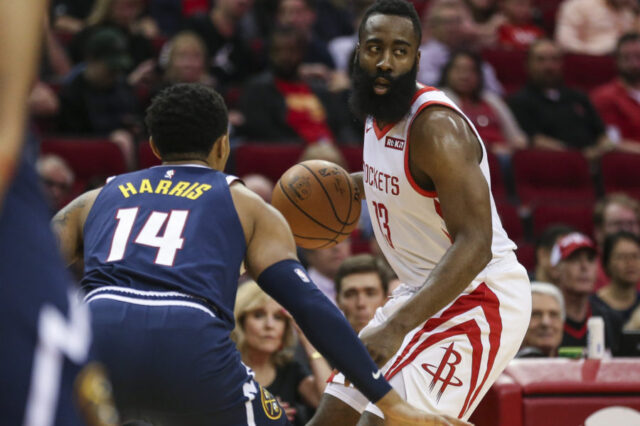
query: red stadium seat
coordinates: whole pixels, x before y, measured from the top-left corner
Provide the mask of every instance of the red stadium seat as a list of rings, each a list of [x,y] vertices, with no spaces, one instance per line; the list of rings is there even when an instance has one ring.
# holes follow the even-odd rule
[[[344,146],[339,148],[340,149],[345,158],[347,165],[347,170],[350,172],[363,171],[363,150],[362,146]]]
[[[138,165],[139,169],[143,169],[161,164],[161,161],[154,155],[148,142],[141,142],[138,147]]]
[[[590,174],[588,162],[579,151],[566,151],[534,150],[517,151],[512,158],[516,188],[521,201],[525,204],[534,206],[538,203],[560,202],[587,203],[593,202],[595,198],[595,189]]]
[[[572,54],[566,54],[564,60],[564,71],[565,83],[570,87],[589,92],[593,89],[612,80],[616,75],[616,69],[614,57],[607,55],[599,56]]]
[[[516,251],[515,251],[518,261],[524,266],[527,271],[533,271],[535,267],[536,263],[535,252],[535,245],[531,243],[524,243],[518,243],[518,247]]]
[[[258,173],[263,175],[276,182],[286,170],[297,162],[303,152],[304,146],[300,145],[270,144],[260,144],[252,143],[240,146],[236,148],[234,153],[235,165],[235,174],[242,176],[253,173]]]
[[[601,160],[601,171],[604,187],[606,193],[619,192],[623,192],[640,200],[640,155],[617,152],[612,152],[603,156]]]
[[[533,211],[533,232],[536,239],[548,226],[556,224],[565,224],[573,227],[577,230],[589,236],[593,236],[593,204],[570,204],[565,203],[561,204],[548,204],[538,205]]]
[[[502,224],[510,239],[517,242],[523,239],[524,235],[524,228],[517,207],[508,203],[503,202],[501,203],[496,203],[496,207],[501,220]]]
[[[493,196],[496,203],[501,203],[507,201],[507,193],[504,178],[500,164],[498,158],[494,154],[489,151],[487,151],[488,156],[487,157],[489,167],[491,182],[491,191]]]
[[[114,143],[104,139],[79,139],[49,138],[42,141],[41,150],[42,154],[55,154],[65,159],[75,174],[75,181],[71,196],[76,196],[91,187],[102,185],[107,177],[127,172],[124,158],[120,150]]]
[[[495,49],[487,49],[482,52],[482,58],[494,67],[498,79],[502,84],[507,95],[513,93],[521,88],[526,83],[527,77],[525,67],[526,52],[519,50]]]

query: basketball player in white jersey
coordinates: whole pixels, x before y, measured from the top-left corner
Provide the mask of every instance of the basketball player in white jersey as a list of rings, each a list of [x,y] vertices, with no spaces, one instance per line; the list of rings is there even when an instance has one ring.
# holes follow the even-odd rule
[[[365,12],[359,31],[359,40],[354,61],[352,107],[365,118],[364,172],[353,176],[365,194],[377,241],[385,256],[403,283],[362,332],[360,336],[387,379],[410,404],[430,412],[467,420],[488,389],[518,350],[529,323],[531,306],[530,285],[526,271],[517,261],[513,251],[516,247],[503,230],[491,194],[486,150],[473,125],[452,101],[440,91],[415,82],[421,37],[420,21],[412,5],[402,0],[381,0]],[[382,414],[351,386],[345,386],[341,374],[332,378],[312,424],[353,425],[360,419],[360,424],[383,424]]]

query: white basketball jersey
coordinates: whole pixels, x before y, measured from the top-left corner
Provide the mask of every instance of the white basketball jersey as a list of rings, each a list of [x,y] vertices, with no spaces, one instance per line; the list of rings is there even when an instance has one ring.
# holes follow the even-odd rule
[[[442,217],[437,193],[424,190],[415,183],[410,173],[408,164],[409,134],[414,118],[426,107],[434,104],[448,107],[460,113],[467,121],[480,141],[483,153],[480,167],[489,187],[490,179],[486,150],[473,124],[444,93],[434,88],[420,85],[412,103],[409,113],[400,121],[380,130],[372,117],[366,119],[363,158],[363,180],[368,208],[376,237],[382,251],[401,281],[409,286],[421,286],[452,243],[444,221]],[[491,207],[493,231],[492,250],[494,261],[511,252],[517,247],[507,236],[498,217],[494,201],[491,195]]]

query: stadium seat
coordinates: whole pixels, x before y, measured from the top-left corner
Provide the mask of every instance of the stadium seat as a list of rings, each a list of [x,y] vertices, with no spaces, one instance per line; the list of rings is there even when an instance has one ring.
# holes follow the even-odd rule
[[[601,160],[601,171],[603,182],[605,193],[619,192],[623,192],[640,200],[640,155],[617,152],[612,152],[603,156]]]
[[[484,60],[492,65],[495,70],[498,79],[504,87],[505,93],[507,95],[511,94],[520,89],[526,83],[527,77],[525,67],[526,51],[516,50],[511,50],[495,48],[496,49],[486,49],[481,53]]]
[[[489,167],[491,182],[491,191],[495,201],[498,203],[506,202],[507,198],[507,192],[504,178],[503,174],[498,158],[494,154],[487,150],[487,158]]]
[[[516,152],[512,158],[516,189],[521,202],[526,205],[534,206],[538,203],[558,202],[563,203],[592,203],[595,198],[595,189],[590,174],[588,162],[579,151],[558,151],[529,149]]]
[[[565,224],[573,227],[577,230],[591,237],[593,236],[593,204],[572,204],[565,203],[561,204],[544,204],[536,206],[532,213],[534,238],[538,238],[541,234],[548,226],[556,224]]]
[[[161,161],[154,155],[148,142],[146,141],[140,143],[138,147],[138,168],[142,169],[154,166],[161,164]]]
[[[124,158],[119,148],[113,143],[106,139],[52,138],[42,140],[41,149],[42,154],[56,154],[65,160],[75,173],[75,181],[71,196],[76,196],[88,189],[102,185],[107,177],[127,172]]]
[[[525,234],[524,229],[520,215],[516,206],[505,202],[496,203],[496,207],[501,220],[502,224],[510,239],[517,242],[523,239]]]
[[[237,147],[234,151],[234,156],[235,164],[234,173],[240,177],[252,173],[258,173],[263,175],[276,182],[286,170],[297,162],[303,152],[304,146],[300,145],[284,144],[265,144],[249,143]]]
[[[608,55],[598,56],[574,54],[566,54],[564,60],[564,71],[565,83],[570,87],[581,90],[585,92],[589,92],[595,88],[612,80],[616,75],[616,69],[614,57]]]
[[[524,266],[526,270],[530,272],[533,271],[536,265],[535,250],[535,245],[531,243],[521,242],[522,243],[517,243],[518,247],[515,253],[519,262]]]

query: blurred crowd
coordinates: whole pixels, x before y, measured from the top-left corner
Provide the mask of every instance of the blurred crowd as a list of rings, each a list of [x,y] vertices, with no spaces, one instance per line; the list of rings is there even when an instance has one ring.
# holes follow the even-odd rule
[[[475,125],[489,152],[492,171],[503,176],[498,212],[515,212],[517,227],[505,227],[522,248],[517,253],[533,277],[533,315],[520,356],[557,356],[561,347],[586,345],[586,323],[591,316],[604,317],[608,351],[614,356],[630,354],[625,329],[640,330],[640,208],[636,198],[610,191],[603,180],[602,159],[615,152],[633,160],[640,171],[640,2],[636,0],[412,0],[424,23],[417,81],[445,90]],[[121,158],[122,169],[101,171],[115,173],[150,165],[142,158],[147,139],[143,113],[154,95],[166,86],[180,82],[197,82],[217,89],[228,103],[232,146],[299,147],[294,160],[317,158],[328,159],[356,171],[344,157],[345,148],[361,146],[363,122],[349,110],[350,76],[360,17],[372,0],[54,0],[45,23],[42,65],[29,102],[34,132],[45,142],[56,139],[58,148],[44,150],[37,166],[54,211],[99,180],[86,179],[87,171],[77,166],[107,155],[96,151],[79,160],[60,145],[109,143]],[[238,294],[236,339],[245,363],[254,369],[260,382],[281,399],[289,417],[300,425],[313,413],[331,368],[299,332],[289,315],[253,283],[246,283]],[[358,332],[399,284],[372,239],[372,224],[364,208],[360,226],[351,239],[328,249],[302,252],[312,278],[326,295],[337,304]],[[525,200],[517,184],[516,155],[529,150],[571,153],[584,159],[592,194],[572,203],[588,206],[577,222],[563,213],[542,227],[533,215],[541,200]],[[262,168],[270,165],[259,158],[244,182],[269,202],[274,178]],[[229,173],[242,168],[238,161],[229,163]],[[568,201],[561,196],[550,202],[556,207]]]

